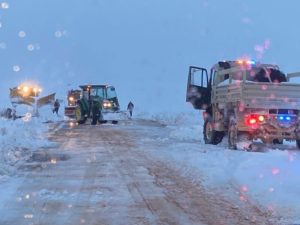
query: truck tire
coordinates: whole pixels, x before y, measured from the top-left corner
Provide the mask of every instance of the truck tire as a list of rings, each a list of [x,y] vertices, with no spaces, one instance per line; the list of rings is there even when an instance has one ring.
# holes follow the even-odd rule
[[[75,113],[75,118],[78,124],[83,124],[85,123],[87,119],[84,115],[83,111],[79,105],[77,108],[76,106]]]
[[[277,145],[275,144],[281,144],[282,145],[283,144],[283,140],[275,139],[273,140],[273,144]]]
[[[230,149],[237,150],[238,133],[237,126],[236,122],[233,120],[232,119],[229,123],[228,132],[228,145]]]
[[[299,150],[300,150],[300,140],[296,140],[296,145]]]
[[[215,145],[219,144],[222,140],[224,136],[224,133],[219,131],[215,131],[213,128],[213,124],[211,119],[209,118],[206,120],[205,121],[203,129],[203,135],[205,144],[211,144]]]

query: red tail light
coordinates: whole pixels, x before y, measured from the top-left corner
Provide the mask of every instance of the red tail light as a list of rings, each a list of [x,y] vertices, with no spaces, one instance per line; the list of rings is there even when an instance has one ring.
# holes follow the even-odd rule
[[[253,114],[249,114],[251,115],[246,115],[245,118],[245,123],[247,126],[251,126],[255,125],[259,123],[261,123],[265,121],[265,116],[261,115]]]

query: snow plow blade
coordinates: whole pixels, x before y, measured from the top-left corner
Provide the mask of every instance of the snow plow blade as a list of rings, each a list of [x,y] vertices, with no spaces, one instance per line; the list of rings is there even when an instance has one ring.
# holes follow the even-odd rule
[[[41,98],[37,100],[37,107],[41,107],[46,105],[51,104],[55,101],[55,93],[54,93],[52,94],[51,94],[47,96]]]
[[[102,121],[104,122],[113,121],[111,122],[123,120],[128,120],[129,117],[126,111],[109,112],[108,111],[104,112],[106,111],[102,112],[102,117],[103,115]]]

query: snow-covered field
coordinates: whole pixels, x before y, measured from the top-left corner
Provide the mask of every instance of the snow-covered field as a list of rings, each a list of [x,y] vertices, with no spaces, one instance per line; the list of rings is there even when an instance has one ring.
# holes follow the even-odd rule
[[[300,223],[300,200],[299,196],[300,184],[300,155],[294,143],[286,143],[279,149],[275,147],[271,148],[257,143],[259,151],[255,152],[237,151],[227,149],[227,141],[226,137],[221,144],[216,146],[204,144],[202,130],[203,122],[199,112],[187,114],[182,114],[176,117],[160,118],[167,126],[168,131],[167,135],[157,136],[150,138],[146,138],[142,140],[152,151],[153,155],[166,161],[181,171],[182,174],[193,178],[195,182],[203,182],[207,187],[230,197],[234,200],[242,202],[247,201],[257,204],[266,209],[272,214],[281,218],[284,224],[289,223]]]

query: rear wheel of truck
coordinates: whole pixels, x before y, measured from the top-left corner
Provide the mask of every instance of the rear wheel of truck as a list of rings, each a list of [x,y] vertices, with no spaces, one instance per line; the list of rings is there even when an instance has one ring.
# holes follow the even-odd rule
[[[80,106],[78,106],[77,108],[76,106],[75,113],[75,118],[78,124],[83,124],[85,123],[87,119],[82,112],[82,110]]]
[[[277,145],[275,144],[281,144],[282,145],[283,144],[283,140],[275,139],[273,140],[273,144]]]
[[[230,149],[237,150],[238,133],[237,125],[235,121],[233,120],[232,119],[229,123],[228,132],[228,144]]]
[[[224,136],[224,133],[219,131],[215,131],[214,128],[212,120],[210,118],[206,120],[205,120],[203,132],[203,135],[205,144],[211,144],[215,145],[219,144],[222,140]]]

